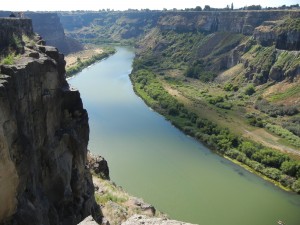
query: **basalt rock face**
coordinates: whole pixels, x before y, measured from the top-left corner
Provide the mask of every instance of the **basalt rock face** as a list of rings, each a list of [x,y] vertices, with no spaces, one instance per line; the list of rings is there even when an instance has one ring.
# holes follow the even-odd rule
[[[214,32],[226,32],[241,33],[245,35],[252,35],[254,31],[255,27],[260,26],[263,22],[267,21],[278,20],[288,16],[295,17],[300,17],[300,12],[295,11],[295,12],[286,11],[282,10],[283,11],[233,11],[219,12],[215,11],[209,12],[167,12],[161,16],[158,22],[158,26],[163,30],[173,30],[186,32],[187,31],[199,31],[211,33]]]
[[[69,38],[65,36],[64,30],[60,21],[60,19],[56,13],[26,13],[25,16],[30,18],[32,19],[33,27],[34,31],[41,35],[48,45],[54,46],[58,48],[60,52],[64,53],[65,54],[70,54],[68,53],[79,51],[83,49],[83,47],[80,43],[73,39]]]
[[[253,37],[263,46],[268,46],[275,45],[277,49],[283,50],[294,51],[300,51],[300,19],[296,17],[295,19],[290,19],[274,21],[267,21],[260,26],[255,29]]]
[[[0,224],[11,225],[22,225],[27,224],[38,225],[42,224],[49,225],[70,225],[78,223],[91,213],[96,219],[101,220],[100,210],[95,202],[93,185],[91,175],[86,165],[87,161],[87,147],[89,136],[88,114],[83,107],[79,92],[70,88],[65,78],[65,63],[63,55],[54,47],[35,45],[29,47],[25,46],[25,53],[18,57],[13,65],[0,65],[0,181]],[[33,32],[31,27],[27,32]],[[15,20],[11,20],[11,26]],[[18,35],[22,35],[21,29]]]
[[[23,19],[21,20],[17,18],[0,18],[0,51],[3,52],[9,48],[9,47],[15,50],[20,51],[22,52],[23,50],[22,46],[16,46],[19,44],[15,42],[22,39],[21,34],[27,35],[31,35],[33,32],[32,27],[31,20],[27,19]],[[19,45],[23,45],[20,42]]]
[[[31,12],[27,12],[22,15],[22,17],[31,19],[34,32],[35,32],[42,36],[44,40],[48,45],[57,47],[62,54],[67,54],[78,51],[83,50],[83,46],[76,40],[65,36],[64,30],[60,21],[60,19],[56,13],[45,13],[47,12],[39,13]],[[4,17],[8,18],[11,13],[10,11],[0,11],[0,17]],[[27,27],[25,25],[24,30],[27,30]],[[19,18],[15,18],[16,20]]]

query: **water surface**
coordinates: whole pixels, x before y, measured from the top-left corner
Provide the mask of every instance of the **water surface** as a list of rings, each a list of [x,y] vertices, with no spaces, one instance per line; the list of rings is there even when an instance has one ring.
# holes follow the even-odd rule
[[[141,197],[174,219],[205,225],[276,225],[278,220],[284,221],[286,225],[300,225],[300,196],[283,191],[271,184],[211,152],[205,147],[191,138],[185,135],[173,126],[161,116],[147,107],[141,99],[134,94],[129,76],[134,55],[132,48],[119,47],[116,54],[84,70],[68,82],[80,90],[84,105],[89,114],[90,132],[89,148],[92,152],[102,155],[108,160],[111,179],[133,195]]]

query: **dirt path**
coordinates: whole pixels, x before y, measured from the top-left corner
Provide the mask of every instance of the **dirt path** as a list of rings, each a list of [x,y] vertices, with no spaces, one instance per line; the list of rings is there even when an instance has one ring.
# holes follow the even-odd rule
[[[198,103],[197,102],[186,97],[178,90],[174,88],[165,82],[163,82],[163,86],[167,92],[187,107],[191,109],[199,115],[205,118],[213,121],[223,126],[230,127],[234,126],[238,133],[242,136],[249,139],[262,144],[265,146],[275,149],[279,151],[293,155],[300,158],[300,151],[296,149],[289,147],[278,142],[280,138],[268,132],[262,128],[257,129],[253,130],[250,130],[248,125],[242,122],[242,119],[235,117],[230,116],[229,114],[223,115],[207,105]]]
[[[300,157],[300,151],[283,145],[278,142],[279,140],[279,138],[269,133],[263,129],[261,128],[251,131],[245,129],[244,132],[243,137],[245,137],[255,141],[256,142],[263,144],[263,145],[271,148],[276,149],[282,152],[289,153],[294,155]]]

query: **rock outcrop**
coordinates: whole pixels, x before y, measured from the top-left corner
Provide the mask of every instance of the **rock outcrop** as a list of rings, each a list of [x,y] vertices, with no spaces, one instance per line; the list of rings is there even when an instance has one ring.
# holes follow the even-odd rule
[[[17,18],[0,18],[0,53],[5,54],[5,50],[6,51],[10,48],[14,49],[14,50],[22,52],[23,48],[22,43],[16,43],[22,40],[22,35],[31,35],[33,32],[31,22],[31,20],[27,19],[23,19],[21,20]]]
[[[0,224],[11,225],[9,224],[20,225],[28,224],[35,225],[68,225],[77,224],[87,216],[92,214],[99,222],[101,217],[99,208],[95,201],[92,177],[86,165],[87,161],[87,147],[89,136],[88,114],[83,107],[79,92],[70,88],[65,78],[65,63],[63,55],[59,53],[57,48],[33,44],[24,47],[25,52],[14,59],[14,65],[0,65],[0,178]],[[23,33],[33,37],[32,28],[28,19],[5,19],[6,26],[15,28],[15,34],[22,38]],[[26,24],[29,28],[19,29],[16,25]],[[36,37],[30,41],[37,43],[44,43]]]
[[[102,157],[97,155],[93,155],[92,153],[88,152],[88,156],[87,159],[89,168],[91,171],[92,172],[99,176],[103,179],[109,180],[110,179],[109,174],[109,168],[106,160]]]
[[[268,46],[275,45],[277,49],[293,51],[300,51],[300,19],[295,19],[291,18],[289,19],[274,21],[267,21],[260,26],[255,29],[253,37],[263,46]]]
[[[86,217],[83,221],[78,224],[79,225],[98,225],[98,223],[94,220],[92,216],[87,216],[89,217]]]

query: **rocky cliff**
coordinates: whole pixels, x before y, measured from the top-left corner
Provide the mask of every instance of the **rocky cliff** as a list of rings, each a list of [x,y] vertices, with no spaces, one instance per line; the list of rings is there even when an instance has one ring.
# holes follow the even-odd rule
[[[64,30],[60,21],[60,19],[56,13],[31,13],[27,12],[24,16],[31,18],[33,24],[33,28],[35,32],[41,35],[48,45],[54,46],[58,48],[60,52],[64,53],[65,54],[70,54],[68,53],[79,51],[83,49],[83,47],[80,43],[73,39],[65,36]]]
[[[33,35],[29,19],[5,19],[0,21],[1,31],[5,31],[3,27],[8,27],[7,33],[11,31],[20,38],[24,35],[31,37],[31,40],[22,40],[24,53],[14,57],[14,63],[0,66],[0,185],[0,224],[15,224],[52,225],[62,224],[69,225],[78,223],[91,213],[96,219],[101,220],[100,210],[94,200],[94,189],[91,175],[86,165],[87,159],[87,147],[89,136],[88,114],[83,107],[79,92],[71,89],[65,79],[65,63],[63,55],[59,53],[57,49],[53,47],[38,45],[43,43],[39,37]],[[5,35],[1,34],[1,38],[5,40]],[[4,48],[8,46],[0,46]]]
[[[66,37],[61,23],[57,13],[48,13],[44,12],[42,13],[30,12],[26,12],[22,17],[28,18],[32,20],[33,30],[40,35],[41,35],[48,45],[57,47],[62,54],[67,54],[78,51],[83,50],[83,46],[79,42],[72,38]],[[12,12],[6,11],[0,11],[0,17],[8,17]]]
[[[0,18],[0,53],[5,54],[7,51],[9,47],[10,47],[18,51],[23,51],[22,44],[17,42],[22,39],[22,34],[25,35],[31,35],[33,32],[31,22],[31,20],[27,19],[20,20],[15,18]]]
[[[147,33],[152,27],[158,27],[162,30],[167,31],[173,30],[179,32],[202,32],[206,33],[221,32],[229,32],[247,35],[251,35],[255,32],[255,28],[267,21],[272,21],[281,20],[285,18],[296,18],[300,16],[300,11],[294,11],[281,10],[265,11],[261,10],[255,11],[204,11],[200,12],[192,11],[188,12],[182,11],[146,11],[126,12],[90,12],[60,13],[59,15],[64,28],[68,31],[68,35],[77,39],[82,39],[86,41],[98,39],[114,41],[118,41],[133,38],[137,38]],[[284,35],[282,39],[286,37]],[[289,37],[285,38],[289,40]]]

